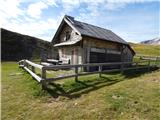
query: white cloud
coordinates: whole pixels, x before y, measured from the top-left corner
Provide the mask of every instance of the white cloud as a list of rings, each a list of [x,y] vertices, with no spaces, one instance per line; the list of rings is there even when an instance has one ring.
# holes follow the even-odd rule
[[[0,11],[0,27],[1,27],[20,33],[37,37],[47,39],[48,41],[53,37],[53,35],[59,24],[60,19],[54,19],[53,17],[49,17],[49,16],[45,19],[38,19],[37,21],[37,18],[41,18],[41,14],[43,14],[43,10],[48,8],[50,6],[57,6],[56,2],[55,1],[57,0],[43,0],[39,1],[35,0],[34,2],[31,0],[1,0],[0,3],[1,4]],[[24,8],[23,9],[23,4],[24,4],[28,5],[28,9]],[[48,39],[49,37],[50,39]]]
[[[130,4],[139,3],[148,2],[159,1],[157,0],[81,0],[78,2],[83,3],[84,3],[88,5],[88,6],[93,8],[92,11],[95,9],[97,8],[95,7],[101,7],[99,8],[104,7],[105,7],[107,11],[108,10],[117,10],[117,9],[125,7],[125,5]]]
[[[66,4],[75,5],[79,4],[80,2],[80,0],[62,0],[62,3]]]
[[[159,1],[157,0],[80,0],[80,3],[84,3],[88,6],[84,9],[86,10],[80,11],[80,15],[78,17],[79,20],[81,20],[95,24],[96,24],[97,21],[100,22],[97,20],[100,16],[101,18],[103,17],[103,13],[108,11],[116,11],[120,9],[125,7],[126,5],[130,4],[139,3],[148,2]],[[93,19],[88,19],[88,18],[92,18]]]
[[[45,21],[43,20],[27,22],[28,21],[23,22],[19,22],[15,20],[12,20],[5,25],[3,26],[6,28],[10,30],[24,34],[25,34],[37,37],[42,37],[42,35],[46,34],[46,36],[48,31],[52,31],[54,32],[57,27],[59,27],[56,25],[58,25],[56,20],[54,19],[48,18],[50,19],[45,20]],[[53,33],[52,34],[53,37]]]
[[[74,9],[79,7],[80,5],[80,0],[62,0],[57,2],[63,6],[63,12],[65,13],[69,13],[73,11]]]
[[[104,4],[106,8],[106,9],[111,10],[116,10],[124,7],[128,4],[141,3],[146,2],[150,2],[157,1],[159,0],[106,0],[106,3]]]
[[[6,24],[8,20],[8,19],[12,18],[16,18],[20,15],[23,15],[24,11],[24,10],[20,8],[20,1],[18,0],[1,0],[0,3],[1,7],[0,8],[0,27],[4,24]]]
[[[112,3],[133,3],[146,2],[159,1],[157,0],[105,0]]]
[[[35,18],[40,18],[40,16],[42,12],[42,10],[47,8],[48,6],[44,3],[40,1],[41,2],[34,3],[29,5],[28,10],[27,8],[27,13],[30,17]]]
[[[125,7],[126,3],[121,2],[123,3],[116,3],[108,2],[105,6],[106,9],[111,10],[117,10],[121,8]]]
[[[0,3],[1,7],[0,8],[0,27],[1,27],[5,24],[7,24],[7,21],[11,18],[16,18],[20,15],[23,15],[24,14],[24,10],[20,8],[20,1],[18,0],[1,0]]]
[[[44,3],[50,6],[54,6],[58,7],[57,2],[59,0],[43,0]]]
[[[55,33],[55,29],[57,29],[58,25],[57,23],[58,21],[52,18],[49,18],[49,19],[37,21],[35,20],[36,21],[27,22],[23,22],[23,23],[16,20],[12,20],[3,26],[5,28],[9,29],[9,30],[24,34],[37,37],[42,39],[42,38],[46,40],[50,41],[53,36],[54,31]],[[50,31],[53,33],[51,34],[49,34],[48,31]]]
[[[20,1],[18,0],[1,0],[0,3],[1,7],[0,8],[0,12],[6,14],[6,16],[10,17],[14,17],[15,19],[18,15],[22,15],[24,11],[20,8]]]
[[[64,15],[65,14],[69,14],[73,12],[75,15],[75,10],[79,9],[81,8],[82,10],[78,12],[76,10],[78,17],[75,18],[77,18],[83,21],[93,24],[97,25],[104,20],[99,20],[99,18],[106,20],[106,16],[109,17],[106,14],[102,14],[106,11],[111,10],[119,10],[119,9],[124,7],[128,4],[132,4],[141,2],[145,2],[158,1],[156,0],[33,0],[0,0],[0,6],[1,4],[0,11],[0,27],[3,27],[8,29],[11,30],[25,34],[31,35],[37,37],[50,40],[53,36],[53,34],[57,28],[62,19]],[[49,16],[44,19],[41,16],[46,13],[43,11],[54,7],[62,7],[62,8],[56,18],[53,18],[53,16]],[[85,7],[81,7],[82,4],[85,4]]]

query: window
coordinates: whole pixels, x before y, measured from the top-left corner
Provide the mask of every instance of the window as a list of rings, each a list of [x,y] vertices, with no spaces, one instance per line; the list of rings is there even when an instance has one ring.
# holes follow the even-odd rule
[[[65,41],[68,41],[70,39],[70,35],[69,31],[66,32]]]

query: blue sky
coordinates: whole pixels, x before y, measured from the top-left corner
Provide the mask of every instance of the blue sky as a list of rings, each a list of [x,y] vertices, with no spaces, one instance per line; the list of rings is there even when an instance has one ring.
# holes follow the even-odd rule
[[[159,22],[160,16],[160,2],[157,0],[1,0],[0,3],[1,7],[0,8],[0,27],[6,28],[6,29],[25,34],[33,36],[49,41],[53,38],[54,34],[58,27],[62,19],[65,14],[72,16],[77,20],[85,22],[111,30],[127,41],[130,42],[139,42],[145,40],[152,39],[156,37],[160,37],[160,26]]]

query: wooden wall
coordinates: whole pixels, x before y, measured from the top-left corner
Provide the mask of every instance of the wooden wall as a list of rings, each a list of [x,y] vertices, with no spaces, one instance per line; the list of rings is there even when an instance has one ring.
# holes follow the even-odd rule
[[[59,36],[59,41],[58,39],[59,43],[61,42],[65,42],[66,34],[66,32],[69,32],[70,36],[70,40],[72,40],[76,37],[78,36],[74,30],[69,26],[66,24],[65,24],[62,31],[61,32]]]
[[[133,53],[132,52],[128,47],[127,45],[123,51],[122,55],[122,59],[124,62],[128,62],[133,60]]]
[[[72,65],[73,64],[81,64],[82,62],[82,55],[81,51],[82,51],[80,46],[78,45],[71,45],[67,46],[64,46],[58,47],[59,55],[59,59],[63,61],[68,60],[66,59],[70,59]],[[57,41],[58,41],[57,43],[67,42],[66,41],[65,42],[66,32],[69,32],[70,33],[70,37],[69,41],[76,40],[76,38],[80,37],[79,36],[71,27],[66,24],[63,26],[63,27],[62,31],[61,31]],[[76,54],[78,55],[75,55]]]
[[[83,37],[83,52],[81,53],[83,53],[82,57],[83,55],[82,59],[83,63],[90,63],[90,54],[91,50],[95,49],[96,50],[97,48],[97,51],[102,52],[106,54],[107,54],[107,51],[119,52],[120,55],[121,53],[121,47],[122,47],[121,45],[117,43],[111,42],[104,40],[96,39],[88,37]]]
[[[116,50],[120,50],[120,45],[118,43],[108,42],[110,41],[96,39],[87,37],[83,37],[83,46],[90,47],[105,48],[113,49]]]
[[[70,59],[72,65],[73,64],[82,64],[82,48],[79,46],[67,46],[65,47],[60,47],[59,50],[59,56],[60,60],[64,61],[65,60]]]

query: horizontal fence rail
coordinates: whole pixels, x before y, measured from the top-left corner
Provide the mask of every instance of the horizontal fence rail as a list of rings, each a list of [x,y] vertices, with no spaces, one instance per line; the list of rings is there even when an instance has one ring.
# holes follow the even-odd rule
[[[81,76],[93,74],[99,74],[99,75],[101,78],[101,74],[104,73],[114,72],[118,71],[122,73],[126,70],[136,69],[147,68],[148,68],[148,70],[152,67],[158,67],[158,64],[157,64],[160,59],[155,59],[157,60],[146,60],[135,62],[120,62],[102,63],[89,63],[85,64],[69,65],[60,65],[44,66],[34,63],[28,60],[22,60],[18,62],[20,67],[24,68],[29,74],[39,82],[43,84],[41,85],[45,88],[48,82],[49,82],[61,79],[75,77],[76,82],[77,81],[79,76]],[[46,71],[50,71],[59,70],[62,69],[72,69],[74,70],[74,74],[69,75],[65,75],[51,78],[47,78]],[[89,70],[85,72],[79,72],[79,68],[89,68],[91,67],[96,67],[99,69],[96,71],[89,71]],[[40,70],[40,75],[37,75],[35,71],[36,68]],[[108,66],[112,67],[109,69],[104,69],[102,68],[107,66]],[[112,68],[114,66],[120,66],[117,68]]]
[[[35,73],[35,68],[37,68],[41,70],[43,69],[43,66],[32,62],[28,60],[22,60],[20,61],[19,62],[19,67],[23,67],[27,72],[31,74],[32,77],[34,78],[39,82],[41,82],[42,78]],[[31,69],[29,69],[30,67],[31,65]]]
[[[138,54],[134,57],[138,57],[142,60],[160,60],[160,56],[155,56],[143,55]]]

